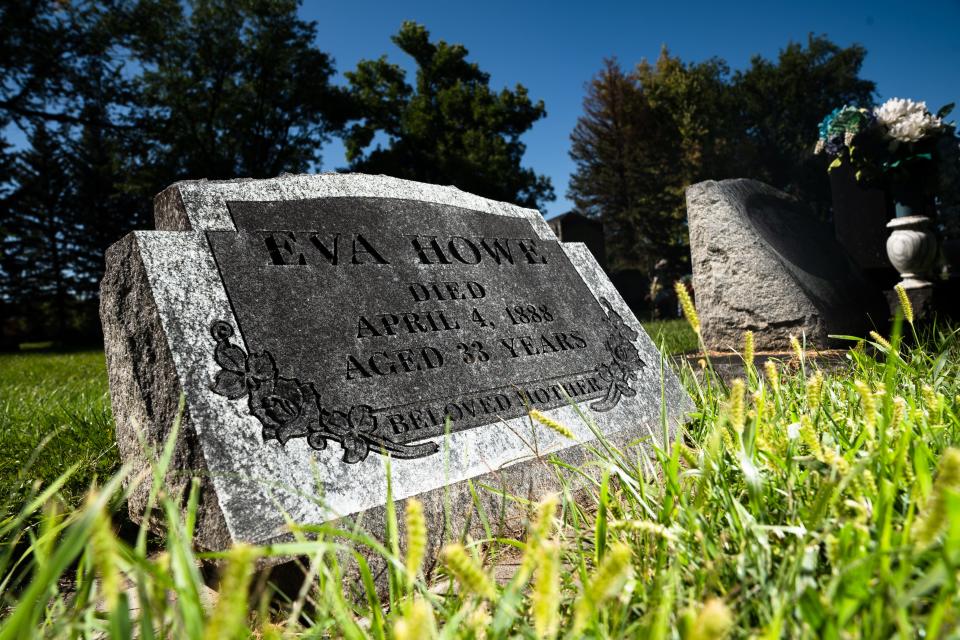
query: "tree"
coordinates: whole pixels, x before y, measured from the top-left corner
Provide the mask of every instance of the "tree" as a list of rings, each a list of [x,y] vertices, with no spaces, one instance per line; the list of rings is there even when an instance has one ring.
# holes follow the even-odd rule
[[[685,186],[709,173],[725,173],[734,169],[726,163],[737,128],[728,116],[726,79],[727,67],[718,59],[696,64],[685,64],[664,49],[654,65],[644,61],[628,76],[614,60],[606,60],[604,69],[590,83],[584,103],[584,115],[579,119],[571,138],[571,155],[578,168],[571,178],[570,195],[579,209],[589,215],[603,219],[608,240],[607,252],[613,271],[636,269],[650,276],[656,270],[670,277],[684,273],[688,264],[684,195]]]
[[[95,295],[106,244],[97,222],[107,219],[107,200],[98,198],[86,203],[77,198],[85,187],[75,152],[84,131],[97,130],[121,136],[130,130],[117,116],[130,105],[130,83],[122,71],[125,63],[116,50],[120,39],[105,27],[119,5],[109,2],[79,2],[71,3],[27,2],[4,10],[5,25],[0,30],[0,48],[8,55],[1,64],[9,74],[0,96],[0,120],[12,123],[28,134],[28,148],[12,153],[13,165],[2,188],[5,197],[0,213],[0,226],[3,232],[3,273],[5,284],[0,293],[5,315],[20,319],[20,338],[46,339],[97,333]],[[130,208],[120,214],[129,218]]]
[[[361,61],[355,70],[346,74],[359,120],[350,127],[345,136],[347,158],[353,171],[380,173],[420,181],[453,185],[478,195],[537,208],[555,197],[549,179],[521,166],[525,146],[520,140],[521,135],[546,114],[543,102],[533,103],[522,85],[496,93],[489,88],[489,75],[467,60],[468,50],[461,45],[430,41],[429,33],[422,25],[405,21],[392,40],[417,63],[416,87],[406,84],[405,71],[383,58]],[[370,148],[379,135],[386,138],[389,146]]]
[[[841,48],[825,37],[810,34],[806,46],[792,42],[780,51],[776,64],[759,56],[752,57],[750,68],[735,74],[732,88],[753,148],[749,177],[756,178],[791,193],[815,207],[826,217],[831,202],[825,157],[813,155],[818,122],[834,108],[848,104],[867,106],[873,105],[875,83],[858,77],[867,51],[859,45]]]
[[[571,137],[571,157],[577,165],[577,172],[571,176],[569,195],[581,213],[604,221],[607,244],[606,250],[612,269],[616,271],[634,267],[641,261],[640,248],[650,231],[642,227],[645,220],[643,208],[646,181],[643,169],[643,124],[651,115],[641,99],[634,78],[626,75],[614,59],[606,59],[604,69],[589,83],[584,101],[584,115],[579,119]]]
[[[192,178],[274,177],[282,172],[302,172],[319,163],[321,146],[346,119],[348,106],[343,92],[329,83],[335,69],[331,57],[315,47],[316,25],[297,18],[295,0],[190,0],[185,7],[179,0],[142,0],[132,13],[127,27],[134,36],[130,45],[143,66],[142,89],[135,120],[149,140],[147,164],[156,169],[147,175],[156,190],[174,179]]]
[[[106,248],[130,229],[149,225],[153,195],[177,179],[259,177],[306,170],[319,162],[321,144],[348,119],[346,93],[330,85],[334,61],[315,46],[315,24],[299,20],[295,0],[87,0],[56,2],[29,1],[0,5],[0,67],[5,80],[0,87],[0,126],[11,122],[31,135],[32,146],[21,154],[0,153],[0,168],[16,159],[20,172],[0,184],[0,228],[3,232],[4,252],[0,275],[12,284],[0,288],[0,303],[6,316],[30,317],[31,338],[47,338],[62,331],[48,331],[64,303],[35,305],[34,299],[50,300],[50,274],[59,273],[67,278],[53,299],[86,305],[86,325],[97,329],[95,300]],[[64,268],[43,264],[31,271],[29,256],[50,256],[50,238],[37,231],[43,219],[71,236],[57,241]],[[42,161],[58,173],[65,197],[57,198],[26,170]],[[8,149],[0,138],[0,152]]]
[[[30,148],[17,155],[12,170],[13,191],[5,203],[3,224],[3,249],[0,262],[5,277],[0,294],[6,303],[17,311],[12,314],[28,322],[46,325],[40,329],[44,337],[64,337],[67,333],[69,304],[76,291],[77,273],[70,268],[80,248],[77,241],[82,234],[70,218],[72,187],[67,170],[67,161],[57,137],[43,125],[38,125],[30,137]]]

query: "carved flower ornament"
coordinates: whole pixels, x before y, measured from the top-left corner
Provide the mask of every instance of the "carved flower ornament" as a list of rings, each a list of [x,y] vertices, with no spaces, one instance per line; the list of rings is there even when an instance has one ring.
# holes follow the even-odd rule
[[[639,336],[638,332],[625,323],[606,298],[601,298],[599,302],[607,308],[605,321],[610,332],[605,342],[605,347],[612,357],[611,361],[598,365],[597,370],[599,377],[607,383],[608,387],[605,397],[591,404],[591,408],[599,412],[607,411],[615,407],[623,397],[634,397],[637,391],[630,385],[638,378],[637,372],[645,365],[634,342]]]
[[[407,445],[390,441],[377,432],[378,421],[369,405],[355,405],[346,410],[328,409],[322,405],[320,396],[313,385],[279,375],[273,356],[268,352],[246,354],[242,348],[231,343],[230,339],[234,334],[233,328],[225,321],[215,321],[211,327],[211,334],[217,343],[213,357],[222,370],[216,374],[212,387],[214,392],[233,400],[248,396],[250,411],[262,424],[264,441],[275,439],[283,445],[292,438],[306,437],[308,445],[317,450],[325,449],[329,440],[337,441],[343,447],[343,462],[356,463],[364,460],[371,451],[387,451],[399,458],[416,458],[435,453],[440,448],[434,443]]]

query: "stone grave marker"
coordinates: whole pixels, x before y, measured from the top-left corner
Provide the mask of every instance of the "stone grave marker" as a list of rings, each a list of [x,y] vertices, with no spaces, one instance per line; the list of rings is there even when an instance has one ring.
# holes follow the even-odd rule
[[[790,349],[790,336],[806,336],[807,344],[820,348],[831,345],[830,334],[863,335],[886,320],[886,306],[878,289],[866,282],[835,238],[832,227],[817,220],[810,210],[787,194],[756,180],[739,179],[701,182],[687,188],[686,195],[694,289],[703,338],[708,347],[719,351],[741,350],[745,330],[754,330],[757,350]]]
[[[174,421],[182,393],[186,410],[174,457],[174,486],[199,473],[203,478],[197,541],[214,550],[239,540],[261,544],[287,537],[285,516],[298,523],[320,523],[347,516],[364,517],[365,527],[381,536],[389,465],[394,498],[420,497],[432,523],[464,524],[474,507],[467,481],[531,498],[554,488],[555,471],[542,461],[548,452],[577,465],[596,436],[568,402],[568,396],[604,436],[621,445],[662,438],[693,407],[689,397],[584,245],[558,243],[539,212],[473,196],[457,190],[378,176],[327,174],[220,182],[180,182],[158,195],[155,213],[157,231],[135,231],[109,249],[100,305],[120,456],[137,469],[147,466],[149,447],[160,448]],[[575,433],[573,441],[528,420],[531,406],[560,421]],[[148,488],[142,487],[128,500],[132,518],[141,519]],[[479,489],[492,514],[498,514],[499,492]]]

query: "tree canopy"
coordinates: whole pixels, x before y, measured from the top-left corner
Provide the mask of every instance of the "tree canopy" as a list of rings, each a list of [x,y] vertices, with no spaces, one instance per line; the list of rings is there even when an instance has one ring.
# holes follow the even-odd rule
[[[463,45],[431,41],[427,28],[412,22],[405,22],[393,40],[401,50],[413,58],[417,67],[415,86],[408,84],[402,68],[384,58],[362,61],[347,76],[358,119],[346,132],[345,143],[351,171],[379,173],[432,183],[452,184],[463,190],[487,197],[533,207],[541,206],[554,197],[549,179],[521,166],[525,146],[519,138],[537,121],[546,115],[543,101],[533,102],[522,85],[496,92],[489,87],[489,75],[467,59],[468,51]]]
[[[316,25],[298,18],[296,0],[123,0],[81,1],[68,3],[34,2],[3,4],[0,34],[0,67],[7,81],[0,86],[0,124],[14,123],[27,137],[28,146],[17,151],[2,143],[0,162],[12,168],[0,190],[0,229],[3,233],[3,254],[0,258],[0,305],[11,326],[0,329],[15,333],[26,324],[32,338],[62,337],[70,324],[91,336],[99,334],[95,300],[106,248],[129,230],[149,226],[153,195],[177,179],[261,177],[308,170],[319,163],[322,144],[343,127],[350,114],[347,94],[332,84],[333,58],[316,47]]]

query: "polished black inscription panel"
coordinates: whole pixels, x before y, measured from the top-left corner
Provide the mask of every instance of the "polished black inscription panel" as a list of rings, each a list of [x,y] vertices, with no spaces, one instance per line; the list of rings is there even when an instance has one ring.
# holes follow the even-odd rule
[[[595,298],[557,242],[541,240],[527,220],[414,201],[367,198],[332,198],[315,200],[227,203],[239,232],[208,231],[207,236],[242,336],[225,321],[211,325],[211,345],[219,370],[213,390],[232,398],[247,397],[251,413],[262,423],[264,439],[306,438],[311,447],[323,449],[330,440],[341,443],[347,463],[386,451],[396,457],[421,457],[438,450],[428,439],[443,434],[447,418],[453,432],[524,415],[531,408],[546,409],[566,404],[565,395],[597,412],[612,409],[623,396],[635,395],[633,382],[644,365],[633,342],[637,335],[604,300]]]

